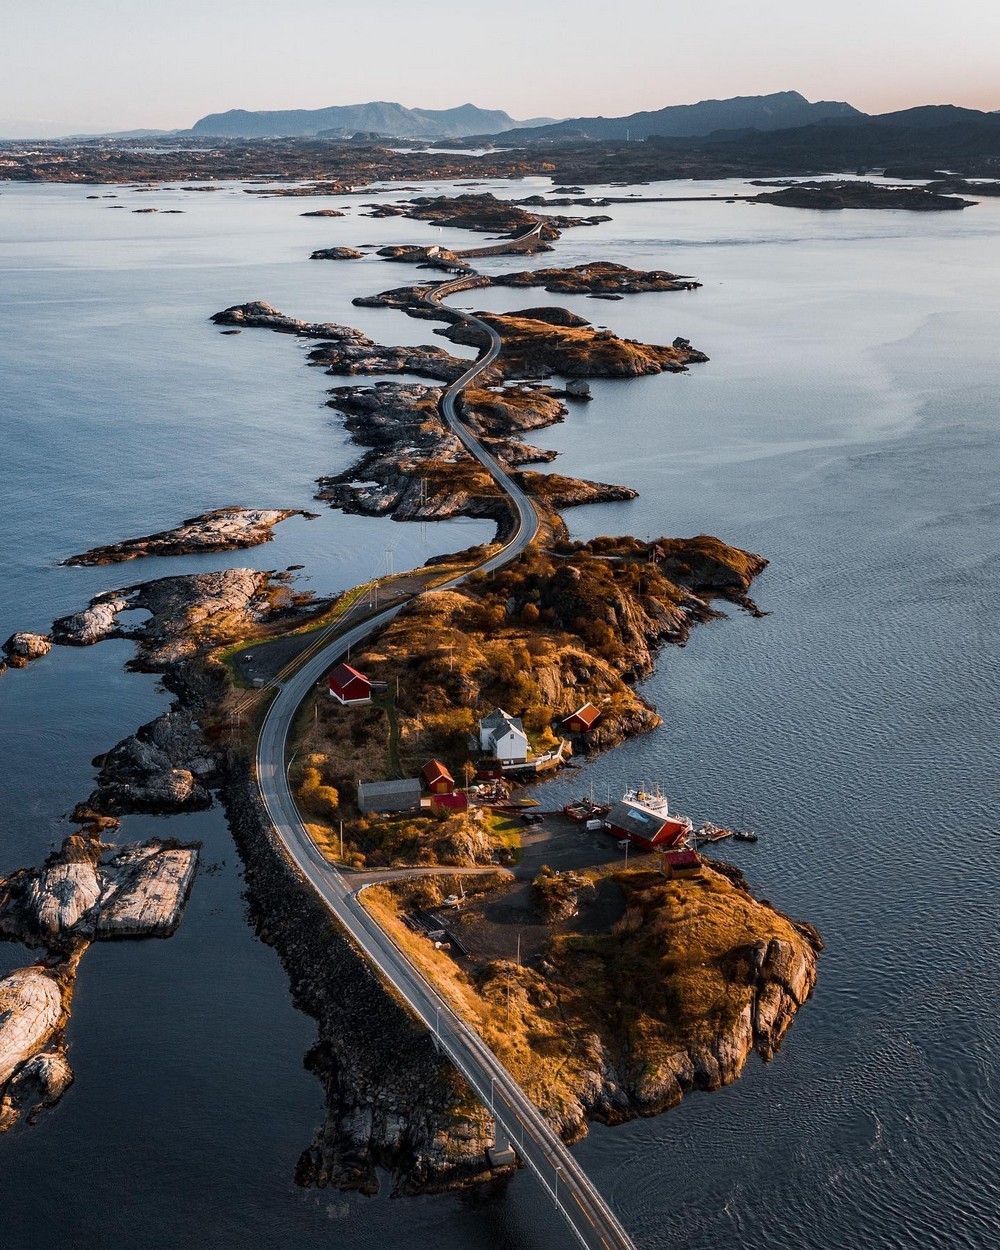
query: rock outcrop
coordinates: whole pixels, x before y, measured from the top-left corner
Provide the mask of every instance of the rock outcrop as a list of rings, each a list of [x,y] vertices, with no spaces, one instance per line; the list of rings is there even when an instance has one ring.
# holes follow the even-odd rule
[[[793,183],[771,192],[763,192],[752,198],[757,202],[789,207],[820,210],[875,209],[922,211],[953,211],[976,205],[976,201],[939,193],[927,187],[901,186],[889,186],[853,180],[824,180]]]
[[[75,833],[40,868],[24,869],[0,879],[0,937],[68,954],[91,941],[112,938],[169,937],[181,920],[198,865],[198,845],[154,840],[118,849]]]
[[[249,328],[261,328],[313,338],[320,338],[348,342],[366,343],[370,341],[363,333],[351,327],[334,323],[311,323],[289,317],[264,301],[253,301],[233,306],[213,315],[211,319],[215,324]]]
[[[249,627],[300,615],[314,606],[311,596],[292,591],[288,575],[247,569],[229,569],[216,572],[166,577],[98,594],[86,610],[53,622],[53,641],[62,645],[87,646],[112,637],[133,639],[139,647],[135,666],[147,671],[162,671],[167,665],[198,654],[230,638],[243,636]],[[147,609],[151,617],[134,626],[118,622],[119,613],[135,609]]]
[[[329,374],[337,376],[396,374],[407,374],[448,382],[455,381],[468,367],[468,362],[452,355],[442,348],[430,345],[410,346],[385,346],[366,341],[322,342],[309,353],[309,363],[325,368]]]
[[[500,335],[502,342],[501,354],[494,368],[502,377],[543,378],[556,373],[572,378],[595,377],[621,378],[668,372],[684,372],[691,363],[703,363],[709,358],[682,339],[669,346],[646,344],[619,337],[609,330],[598,329],[562,309],[526,309],[502,315],[485,312],[476,315]],[[477,325],[460,321],[436,332],[454,342],[484,348],[487,344],[486,335]]]
[[[332,260],[356,260],[365,258],[365,253],[348,247],[332,247],[313,251],[309,259]]]
[[[491,285],[513,287],[541,287],[553,294],[622,295],[638,293],[697,289],[701,284],[691,278],[660,270],[644,271],[634,270],[624,265],[604,261],[587,263],[568,268],[550,268],[495,275],[491,275]]]
[[[50,636],[26,631],[18,631],[11,635],[1,647],[3,658],[0,662],[0,674],[7,668],[22,668],[34,660],[44,657],[51,649],[52,641]]]
[[[223,507],[184,521],[177,528],[90,549],[63,561],[67,565],[105,565],[150,556],[173,556],[252,547],[273,540],[273,527],[291,516],[300,515],[311,519],[316,515],[293,509],[273,510],[252,509],[241,507]]]
[[[63,994],[57,976],[39,965],[15,970],[0,982],[0,1089],[4,1086],[19,1067],[44,1049],[63,1022]]]

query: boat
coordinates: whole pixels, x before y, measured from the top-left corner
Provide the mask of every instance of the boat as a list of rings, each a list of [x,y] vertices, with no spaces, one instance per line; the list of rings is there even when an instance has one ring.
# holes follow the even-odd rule
[[[720,841],[731,836],[735,836],[735,831],[722,827],[717,826],[710,822],[703,822],[693,833],[693,838],[696,844],[701,845]]]
[[[620,801],[612,806],[605,821],[605,828],[619,838],[628,837],[636,847],[646,850],[676,846],[682,842],[692,833],[693,825],[690,818],[670,813],[667,798],[658,792],[654,794],[638,789],[627,789]]]
[[[598,804],[592,800],[581,799],[564,806],[563,813],[568,819],[581,824],[593,819],[603,819],[610,810],[610,805]]]
[[[732,837],[736,840],[754,843],[758,842],[758,836],[756,832],[751,830],[733,830]]]

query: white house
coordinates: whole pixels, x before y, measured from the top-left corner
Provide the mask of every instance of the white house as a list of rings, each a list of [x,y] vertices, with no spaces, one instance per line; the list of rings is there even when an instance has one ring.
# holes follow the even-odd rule
[[[512,717],[501,709],[497,708],[480,721],[479,732],[480,749],[484,752],[490,752],[496,759],[506,762],[524,762],[528,756],[528,741],[520,718]]]

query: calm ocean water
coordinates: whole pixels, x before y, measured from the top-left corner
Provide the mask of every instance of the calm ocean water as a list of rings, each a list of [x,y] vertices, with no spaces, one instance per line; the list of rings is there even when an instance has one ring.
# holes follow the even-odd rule
[[[475,292],[476,308],[563,303],[624,334],[656,342],[686,335],[712,358],[686,375],[594,384],[595,401],[534,440],[562,452],[553,469],[637,486],[638,501],[569,513],[574,533],[717,534],[773,561],[754,591],[768,618],[739,615],[697,630],[686,650],[669,649],[646,689],[666,726],[545,790],[552,797],[655,780],[692,816],[753,823],[762,840],[730,853],[774,903],[817,924],[827,940],[818,989],[773,1065],[753,1064],[739,1084],[656,1119],[593,1133],[577,1150],[642,1246],[713,1249],[737,1237],[758,1247],[989,1247],[997,1244],[997,936],[998,484],[1000,202],[958,214],[814,213],[740,204],[615,206],[611,224],[566,233],[550,264],[607,258],[694,274],[705,288],[608,303],[533,293]],[[196,567],[306,565],[304,584],[324,593],[366,578],[390,554],[397,570],[480,539],[487,529],[471,521],[424,527],[336,515],[286,522],[274,543],[247,553],[88,570],[58,568],[57,560],[88,545],[166,526],[221,503],[309,507],[314,477],[345,467],[356,452],[321,401],[326,377],[306,368],[295,340],[258,332],[223,338],[205,319],[227,304],[263,297],[292,315],[353,323],[386,342],[428,342],[429,326],[392,313],[351,308],[350,296],[408,280],[406,267],[308,262],[315,246],[429,240],[466,245],[469,237],[396,220],[331,220],[300,218],[313,201],[163,191],[87,201],[88,188],[3,186],[0,201],[1,512],[6,538],[0,632],[43,627],[102,588]],[[83,962],[69,1038],[77,1085],[36,1127],[0,1138],[2,1245],[73,1250],[335,1246],[538,1247],[564,1243],[561,1225],[526,1175],[498,1193],[391,1202],[294,1189],[290,1173],[321,1114],[320,1087],[300,1066],[315,1027],[292,1007],[279,962],[246,927],[238,863],[222,818],[215,812],[169,821],[170,834],[202,838],[219,872],[200,876],[183,925],[171,942],[94,947]],[[0,682],[0,872],[39,860],[67,830],[60,818],[92,785],[91,758],[166,705],[155,679],[123,673],[129,646],[114,642],[84,651],[62,650]],[[136,816],[124,824],[128,837],[165,831],[167,822]],[[111,211],[114,204],[185,208],[184,217]],[[732,192],[737,184],[670,185],[665,194]],[[23,950],[0,945],[0,970],[19,964]]]

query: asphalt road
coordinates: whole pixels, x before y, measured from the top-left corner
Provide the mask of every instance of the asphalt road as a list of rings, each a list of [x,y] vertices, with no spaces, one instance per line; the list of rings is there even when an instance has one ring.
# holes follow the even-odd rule
[[[496,1119],[498,1145],[510,1144],[546,1190],[579,1244],[590,1250],[634,1250],[634,1244],[591,1181],[516,1081],[474,1030],[458,1017],[364,908],[353,883],[326,861],[304,828],[289,787],[286,760],[287,739],[297,709],[338,660],[399,613],[403,603],[362,622],[319,651],[281,684],[264,721],[257,745],[256,766],[261,796],[280,839],[304,876],[368,958],[433,1033],[441,1050],[449,1057]],[[527,547],[539,529],[539,518],[529,497],[458,419],[454,400],[500,353],[500,337],[485,323],[463,312],[463,318],[482,329],[489,339],[489,349],[443,394],[440,412],[467,449],[490,473],[515,506],[518,527],[508,544],[478,567],[487,572],[508,563]],[[436,288],[429,298],[439,300],[470,285],[460,279]]]

